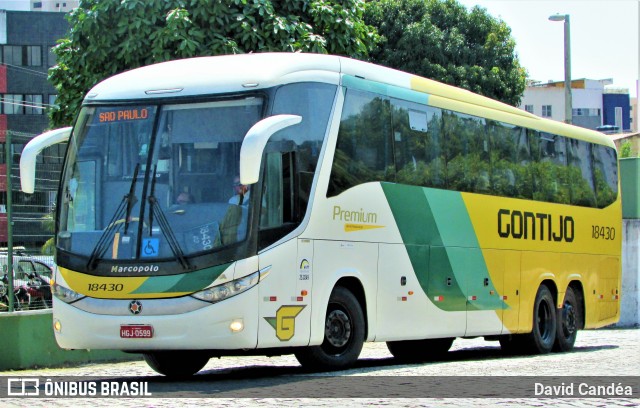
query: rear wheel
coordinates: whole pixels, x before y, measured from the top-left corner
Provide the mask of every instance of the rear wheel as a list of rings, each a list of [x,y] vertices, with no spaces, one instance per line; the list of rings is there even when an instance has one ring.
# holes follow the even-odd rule
[[[553,296],[547,286],[543,284],[539,288],[535,298],[533,314],[533,327],[532,332],[527,334],[509,335],[503,336],[499,339],[502,348],[505,352],[515,354],[525,353],[526,354],[542,354],[549,353],[552,349],[556,340],[557,320],[557,313]]]
[[[573,349],[577,335],[577,333],[581,320],[581,310],[574,291],[571,287],[568,287],[565,296],[562,308],[557,310],[557,319],[556,340],[554,346],[554,350],[559,351],[569,351]]]
[[[306,347],[295,352],[295,356],[302,366],[311,369],[332,370],[345,368],[351,365],[357,360],[362,349],[365,335],[365,324],[363,311],[356,297],[347,289],[343,287],[335,287],[330,297],[325,320],[325,326],[324,339],[321,345]]]
[[[162,352],[147,353],[143,355],[146,362],[153,370],[168,377],[188,377],[198,372],[205,366],[209,359],[208,355],[195,351],[160,351]]]
[[[387,342],[387,347],[393,356],[398,360],[404,362],[421,362],[433,360],[443,357],[449,350],[455,338],[443,338],[441,339],[407,340],[408,341],[395,341]]]
[[[549,353],[552,349],[556,338],[557,320],[557,315],[554,298],[551,292],[546,285],[541,285],[538,290],[534,303],[533,324],[533,328],[532,332],[524,336],[524,351],[533,354],[542,354]]]

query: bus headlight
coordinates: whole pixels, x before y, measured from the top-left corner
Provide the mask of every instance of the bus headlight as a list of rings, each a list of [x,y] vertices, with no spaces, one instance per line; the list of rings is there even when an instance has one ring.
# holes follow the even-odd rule
[[[70,289],[60,285],[55,282],[52,286],[52,292],[55,297],[61,300],[66,303],[72,303],[84,297],[84,296]]]
[[[260,279],[260,272],[255,272],[255,273],[223,284],[207,288],[199,292],[193,293],[192,296],[198,299],[212,303],[216,303],[234,296],[246,291],[256,285]]]

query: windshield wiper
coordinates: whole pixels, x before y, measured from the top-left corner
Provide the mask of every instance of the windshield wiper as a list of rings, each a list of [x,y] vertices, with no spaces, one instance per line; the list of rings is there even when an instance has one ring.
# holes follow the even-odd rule
[[[113,215],[106,229],[104,230],[92,252],[87,263],[87,268],[90,270],[94,270],[98,266],[96,262],[98,258],[102,258],[109,245],[112,241],[114,236],[120,228],[123,222],[117,222],[121,220],[124,215],[124,233],[127,233],[131,211],[137,200],[135,193],[135,187],[137,182],[137,178],[140,166],[137,162],[134,172],[133,178],[130,186],[129,193],[125,195]]]
[[[157,199],[154,194],[155,194],[156,175],[157,166],[154,166],[153,177],[150,194],[148,198],[150,207],[149,216],[149,236],[152,236],[152,230],[154,214],[158,222],[160,229],[168,243],[171,250],[180,263],[184,270],[190,269],[190,265],[183,252],[170,224],[159,205]]]

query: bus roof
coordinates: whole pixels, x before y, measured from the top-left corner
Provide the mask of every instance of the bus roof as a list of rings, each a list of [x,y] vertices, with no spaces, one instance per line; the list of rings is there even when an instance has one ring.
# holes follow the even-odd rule
[[[613,141],[600,133],[583,128],[571,127],[559,122],[541,118],[523,110],[460,88],[389,68],[340,56],[306,53],[256,53],[184,59],[155,64],[127,71],[106,79],[92,88],[85,98],[85,102],[139,100],[163,97],[176,97],[230,93],[270,87],[279,84],[304,80],[313,80],[333,74],[336,82],[341,74],[349,75],[384,84],[404,88],[499,113],[503,116],[512,116],[513,122],[523,121],[539,130],[571,136],[605,145],[614,146]]]

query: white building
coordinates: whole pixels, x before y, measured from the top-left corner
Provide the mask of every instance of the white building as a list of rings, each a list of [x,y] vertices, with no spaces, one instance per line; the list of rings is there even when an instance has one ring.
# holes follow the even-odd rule
[[[612,79],[593,80],[587,79],[576,79],[571,82],[572,94],[572,123],[586,128],[594,129],[602,125],[603,109],[603,96],[606,86],[614,83]],[[521,103],[520,108],[539,116],[559,121],[565,121],[565,97],[563,81],[556,82],[550,81],[546,83],[531,81],[526,88]]]

